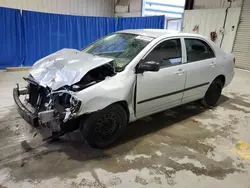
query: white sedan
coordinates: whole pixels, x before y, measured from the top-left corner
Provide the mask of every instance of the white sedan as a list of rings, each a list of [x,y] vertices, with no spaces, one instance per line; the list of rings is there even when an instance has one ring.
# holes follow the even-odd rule
[[[28,83],[26,88],[14,88],[13,93],[20,115],[31,124],[38,127],[50,127],[52,131],[52,136],[46,139],[56,139],[68,132],[80,129],[84,139],[92,146],[101,148],[109,146],[119,138],[124,131],[128,123],[152,114],[200,99],[205,107],[213,107],[217,105],[223,88],[229,85],[234,75],[235,59],[233,55],[222,50],[213,42],[199,35],[183,33],[175,33],[164,30],[126,30],[111,34],[91,44],[83,50],[63,49],[36,62],[30,71],[30,75],[25,79]],[[26,95],[26,101],[29,105],[20,100],[20,95]]]

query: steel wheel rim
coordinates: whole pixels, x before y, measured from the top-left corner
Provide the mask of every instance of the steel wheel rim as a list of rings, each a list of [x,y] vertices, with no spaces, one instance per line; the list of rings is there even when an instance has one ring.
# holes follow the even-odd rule
[[[112,112],[113,113],[108,113],[97,119],[96,124],[93,130],[93,135],[96,141],[99,142],[106,142],[112,139],[115,135],[119,127],[118,123],[118,119],[116,114]]]

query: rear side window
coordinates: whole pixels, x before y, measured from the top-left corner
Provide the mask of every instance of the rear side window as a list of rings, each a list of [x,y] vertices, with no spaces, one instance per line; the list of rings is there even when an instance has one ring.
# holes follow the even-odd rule
[[[182,62],[182,58],[181,45],[180,39],[170,39],[172,40],[167,40],[157,45],[148,55],[145,59],[145,61],[154,61],[159,63],[162,68],[176,65],[180,64]]]
[[[187,62],[193,62],[207,59],[214,58],[215,56],[213,51],[209,45],[205,42],[201,40],[197,39],[185,39],[186,48],[187,56]]]

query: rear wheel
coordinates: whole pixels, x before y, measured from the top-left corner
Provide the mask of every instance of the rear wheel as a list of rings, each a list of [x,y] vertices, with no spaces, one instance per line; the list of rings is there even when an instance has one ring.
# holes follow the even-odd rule
[[[84,139],[90,146],[98,148],[104,148],[109,146],[117,140],[121,135],[124,131],[127,125],[127,115],[123,107],[118,104],[113,104],[98,112],[92,114],[84,121],[80,127],[80,130],[82,135]]]
[[[206,107],[214,107],[218,104],[221,94],[223,87],[223,82],[219,79],[218,78],[214,80],[209,87],[206,93],[204,98],[202,100],[202,104]]]

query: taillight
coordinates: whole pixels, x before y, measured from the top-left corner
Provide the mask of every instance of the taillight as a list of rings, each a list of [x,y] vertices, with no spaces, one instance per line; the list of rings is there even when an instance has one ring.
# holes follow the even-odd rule
[[[236,63],[236,58],[233,58],[233,62]]]

